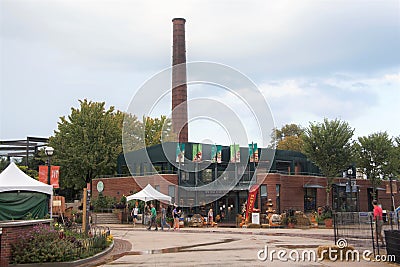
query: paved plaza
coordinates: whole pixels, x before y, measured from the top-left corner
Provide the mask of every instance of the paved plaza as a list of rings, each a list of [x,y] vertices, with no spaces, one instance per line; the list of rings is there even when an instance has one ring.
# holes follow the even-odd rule
[[[183,228],[178,231],[148,231],[140,225],[135,227],[131,225],[109,225],[111,232],[115,239],[115,247],[110,254],[95,262],[93,266],[219,266],[340,266],[344,264],[348,266],[393,266],[392,264],[379,262],[369,262],[362,260],[355,262],[309,261],[290,261],[288,254],[293,250],[297,250],[301,256],[303,250],[316,250],[319,245],[330,245],[334,244],[333,229],[252,229],[230,228]],[[287,254],[283,257],[289,261],[280,261],[275,253],[272,260],[268,257],[264,262],[257,257],[265,257],[264,253],[259,253],[260,249],[265,251],[266,246],[269,256],[272,251],[286,250]]]

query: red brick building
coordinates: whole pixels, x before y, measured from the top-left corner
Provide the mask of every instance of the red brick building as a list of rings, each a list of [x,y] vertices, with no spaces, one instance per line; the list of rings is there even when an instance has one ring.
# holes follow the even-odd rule
[[[119,162],[119,170],[129,170],[135,176],[93,179],[94,197],[99,196],[96,187],[100,180],[104,185],[104,195],[120,198],[139,191],[149,183],[161,192],[172,197],[172,201],[183,207],[188,214],[195,213],[205,214],[211,207],[216,214],[223,213],[228,220],[234,220],[236,214],[241,213],[242,207],[247,199],[250,185],[255,177],[259,188],[256,205],[263,213],[267,208],[266,204],[269,199],[273,202],[273,208],[279,213],[289,209],[311,212],[328,203],[333,209],[339,211],[372,211],[372,187],[369,180],[363,179],[356,179],[354,170],[352,190],[350,190],[349,177],[335,178],[328,202],[326,193],[327,179],[321,176],[317,167],[307,160],[305,156],[298,152],[277,150],[275,154],[265,149],[259,149],[259,162],[250,162],[245,148],[241,148],[241,160],[232,167],[229,161],[229,147],[222,147],[222,163],[211,163],[207,156],[211,150],[208,144],[203,144],[203,161],[194,163],[186,157],[185,164],[176,164],[175,159],[176,143],[170,143],[156,146],[122,155]],[[391,203],[389,185],[389,181],[383,181],[377,190],[377,197],[384,210],[391,210]],[[223,186],[211,189],[201,189],[201,186],[210,184],[221,178],[229,180],[239,175],[239,169],[244,170],[237,179],[237,183],[225,192]],[[400,182],[394,181],[396,187],[394,193],[395,206],[399,206],[400,200],[398,190],[400,186]],[[198,194],[189,196],[185,192],[180,190],[181,187],[194,187],[194,191],[198,190]],[[191,143],[186,143],[186,156],[192,151]],[[142,159],[144,151],[152,163]]]

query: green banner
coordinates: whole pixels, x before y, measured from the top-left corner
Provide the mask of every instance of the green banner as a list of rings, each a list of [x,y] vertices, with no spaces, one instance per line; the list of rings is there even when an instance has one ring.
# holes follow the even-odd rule
[[[194,162],[198,162],[202,161],[202,144],[193,144],[193,160]]]
[[[222,147],[221,145],[217,145],[216,148],[216,157],[217,163],[221,163],[222,161]]]
[[[235,144],[230,146],[230,161],[234,163],[240,162],[240,148],[239,144]]]
[[[217,148],[216,145],[212,145],[211,148],[211,156],[210,158],[212,163],[215,163],[216,161],[217,152]]]
[[[253,144],[249,144],[249,156],[250,162],[258,162],[258,150],[257,143],[251,143]]]
[[[176,152],[176,162],[184,163],[185,151],[185,144],[183,143],[177,143]]]

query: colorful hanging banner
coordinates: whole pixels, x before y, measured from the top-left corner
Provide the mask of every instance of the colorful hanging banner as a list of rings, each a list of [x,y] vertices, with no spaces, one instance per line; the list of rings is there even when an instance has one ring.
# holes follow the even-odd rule
[[[240,148],[239,144],[235,144],[230,146],[230,160],[232,163],[236,163],[240,162]]]
[[[194,162],[198,162],[202,161],[202,144],[193,144],[193,160]]]
[[[258,162],[258,150],[257,143],[251,143],[253,144],[249,144],[249,158],[250,162]]]
[[[216,145],[212,145],[211,148],[211,155],[210,159],[212,163],[215,163],[216,161],[217,152],[217,148]]]
[[[253,211],[254,205],[256,201],[256,197],[258,192],[258,185],[254,185],[250,188],[249,193],[247,203],[245,219],[247,223],[249,220],[249,213],[250,215]]]
[[[176,162],[184,163],[185,151],[185,144],[183,143],[177,143],[176,152]]]
[[[59,174],[60,166],[51,166],[50,175],[50,183],[53,187],[54,188],[59,188]],[[42,166],[39,166],[39,181],[43,183],[48,184],[48,166],[44,165],[40,165]]]
[[[217,145],[216,148],[216,157],[217,163],[221,163],[222,161],[222,147],[221,145]]]

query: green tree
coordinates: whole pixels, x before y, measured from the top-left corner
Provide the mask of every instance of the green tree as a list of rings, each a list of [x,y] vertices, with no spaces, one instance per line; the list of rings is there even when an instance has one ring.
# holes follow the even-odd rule
[[[141,121],[135,116],[131,114],[124,113],[123,116],[124,117],[122,125],[123,139],[123,144],[125,151],[131,151],[140,149],[149,146],[160,144],[161,142],[172,141],[171,132],[171,121],[172,120],[161,114],[160,118],[143,117],[143,121]]]
[[[301,151],[303,150],[304,142],[302,137],[304,134],[304,129],[300,125],[292,124],[285,124],[281,129],[275,128],[272,130],[271,137],[271,142],[269,147],[279,149],[286,150]]]
[[[31,169],[28,167],[24,165],[19,165],[20,164],[22,163],[17,163],[18,165],[17,165],[19,169],[23,171],[24,173],[33,178],[37,180],[38,180],[39,176],[38,171],[36,170]]]
[[[9,164],[9,163],[6,157],[0,157],[0,172],[2,172]]]
[[[359,169],[370,181],[373,188],[373,195],[375,199],[377,187],[381,184],[381,180],[396,172],[396,167],[398,158],[395,158],[395,148],[393,144],[392,138],[390,138],[386,132],[377,132],[379,133],[374,133],[367,136],[359,137],[357,142],[354,143],[355,160]]]
[[[163,115],[159,118],[153,118],[149,117],[143,118],[144,124],[144,130],[145,142],[146,146],[150,146],[154,145],[159,144],[162,142],[170,141],[171,130],[172,124],[170,119]]]
[[[322,173],[327,179],[327,185],[326,189],[327,197],[327,205],[329,205],[329,197],[334,177],[337,177],[340,172],[348,167],[351,161],[351,140],[354,130],[347,124],[349,123],[336,119],[331,121],[325,118],[323,123],[310,123],[309,127],[307,128],[303,137],[304,143],[304,149],[303,151],[308,157],[312,161],[319,167]]]
[[[115,174],[116,169],[117,157],[122,151],[121,130],[121,115],[115,111],[113,106],[106,110],[104,102],[93,102],[86,100],[80,101],[80,108],[71,108],[71,114],[67,117],[61,117],[56,131],[54,137],[50,138],[49,143],[55,150],[52,162],[61,166],[60,177],[60,185],[67,188],[82,189],[95,177],[100,174]]]
[[[144,147],[144,130],[143,123],[135,116],[131,114],[127,113],[122,113],[117,115],[121,118],[121,130],[123,137],[122,136],[123,147],[125,152],[132,151],[140,149]]]
[[[398,177],[400,174],[400,136],[393,138],[394,140],[394,145],[390,158],[391,158],[390,163],[390,170],[393,172],[392,175]]]

